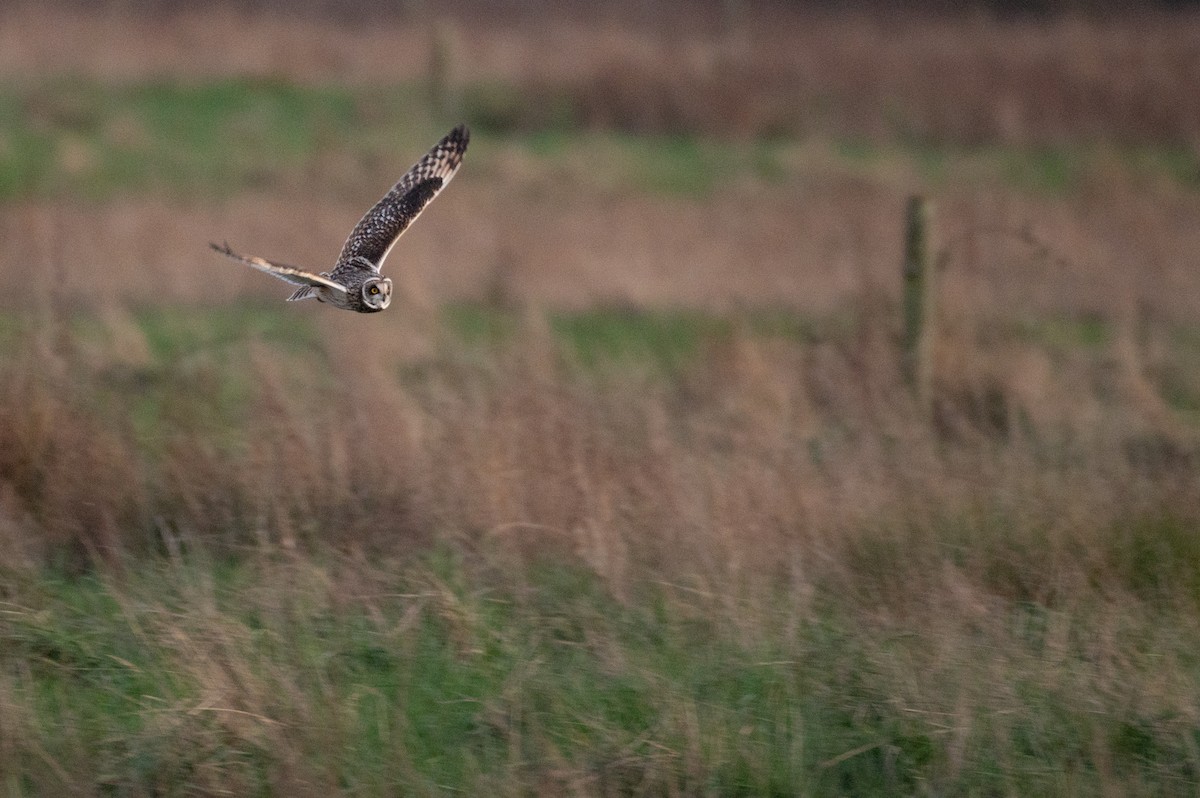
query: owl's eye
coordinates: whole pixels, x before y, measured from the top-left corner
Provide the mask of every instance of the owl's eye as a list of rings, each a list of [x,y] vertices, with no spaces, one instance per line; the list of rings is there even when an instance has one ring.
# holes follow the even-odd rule
[[[369,289],[369,293],[372,295],[376,295],[380,293],[379,287],[375,286],[374,286]]]

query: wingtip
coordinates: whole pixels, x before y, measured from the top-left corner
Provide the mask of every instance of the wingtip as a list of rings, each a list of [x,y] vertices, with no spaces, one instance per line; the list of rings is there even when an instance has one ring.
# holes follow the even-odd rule
[[[465,122],[461,122],[448,134],[448,138],[455,140],[460,140],[465,147],[470,139],[470,130]]]

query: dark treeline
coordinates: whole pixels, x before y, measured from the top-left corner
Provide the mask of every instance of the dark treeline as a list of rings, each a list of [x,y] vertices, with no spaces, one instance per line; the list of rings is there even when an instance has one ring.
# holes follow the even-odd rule
[[[50,0],[65,5],[107,6],[142,13],[167,13],[210,6],[266,13],[283,13],[333,18],[351,22],[409,14],[416,15],[544,18],[547,14],[576,17],[628,15],[651,17],[685,11],[689,17],[725,17],[748,12],[767,13],[774,9],[809,10],[818,13],[897,13],[897,4],[889,0],[617,0],[599,5],[589,0],[561,0],[550,7],[540,0],[348,0],[196,0],[102,0],[98,3],[87,0]],[[1062,14],[1105,16],[1188,10],[1200,7],[1200,0],[1036,0],[911,0],[902,7],[904,12],[944,14],[987,13],[1003,16],[1052,16]]]

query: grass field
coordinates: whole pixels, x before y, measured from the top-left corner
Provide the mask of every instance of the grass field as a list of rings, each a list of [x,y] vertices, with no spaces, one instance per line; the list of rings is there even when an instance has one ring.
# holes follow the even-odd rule
[[[240,14],[227,8],[148,15],[19,4],[0,10],[0,787],[3,795],[1193,795],[1200,780],[1200,179],[1193,77],[1200,68],[1196,15],[996,21],[981,15],[880,21],[749,5],[742,17],[667,5],[529,19],[512,6],[489,28],[453,5],[432,25]],[[463,171],[391,255],[398,299],[378,317],[282,303],[287,287],[213,256],[208,241],[323,269],[362,210],[459,117],[474,130]],[[931,198],[939,272],[931,402],[917,401],[904,381],[899,340],[903,209],[911,193]]]

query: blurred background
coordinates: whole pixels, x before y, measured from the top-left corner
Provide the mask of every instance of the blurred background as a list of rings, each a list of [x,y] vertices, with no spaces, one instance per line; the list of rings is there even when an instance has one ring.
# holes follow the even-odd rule
[[[919,3],[632,0],[611,3],[449,2],[16,2],[0,9],[0,782],[12,794],[437,794],[457,790],[529,795],[1192,794],[1200,769],[1200,82],[1200,9],[1194,4],[1033,0]],[[413,162],[459,121],[473,131],[463,170],[393,250],[385,269],[398,291],[387,313],[361,317],[314,303],[285,305],[288,286],[212,253],[209,242],[320,271],[330,268],[350,228]]]

